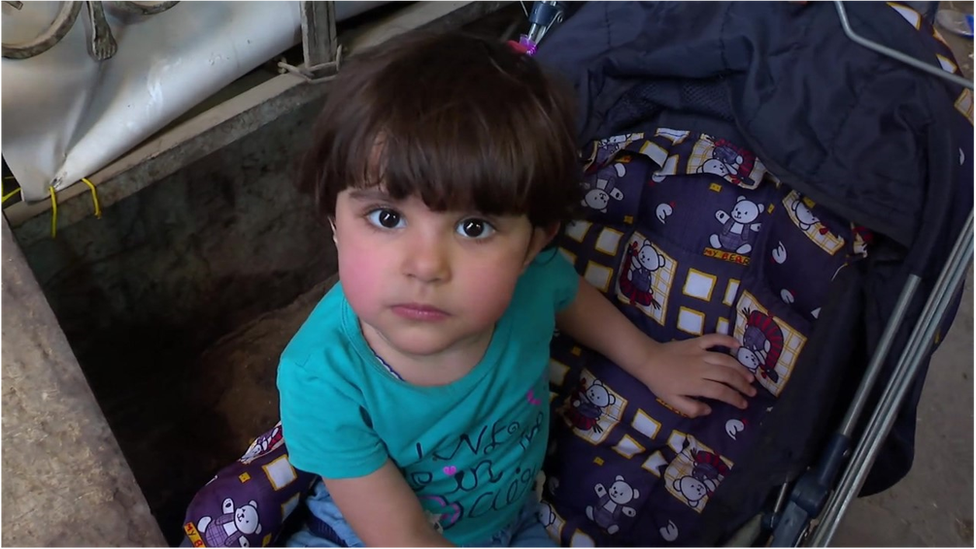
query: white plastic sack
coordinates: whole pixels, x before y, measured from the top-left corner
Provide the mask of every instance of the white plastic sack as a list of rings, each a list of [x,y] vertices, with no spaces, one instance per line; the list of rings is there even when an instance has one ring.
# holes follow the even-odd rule
[[[2,59],[2,137],[4,158],[21,185],[25,200],[34,201],[46,198],[52,184],[57,192],[96,172],[229,83],[301,41],[300,2],[193,2],[181,2],[167,11],[153,15],[133,17],[104,2],[105,11],[119,50],[115,56],[99,63],[90,56],[86,47],[87,7],[83,8],[70,32],[53,48],[31,59]],[[25,2],[20,12],[3,3],[3,42],[8,43],[31,39],[49,26],[59,9],[61,2]],[[337,19],[353,16],[379,2],[336,2]]]

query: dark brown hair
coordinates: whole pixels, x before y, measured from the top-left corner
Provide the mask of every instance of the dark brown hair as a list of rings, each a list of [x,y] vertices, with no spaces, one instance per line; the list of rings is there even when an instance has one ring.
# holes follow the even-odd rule
[[[320,215],[334,217],[337,195],[347,187],[365,188],[381,184],[393,199],[417,195],[433,210],[475,210],[488,215],[526,215],[535,228],[573,220],[581,201],[579,165],[575,143],[575,106],[569,89],[544,72],[532,58],[518,53],[501,41],[454,32],[434,35],[415,34],[398,38],[358,55],[342,66],[325,102],[311,146],[302,161],[298,185],[313,196]]]

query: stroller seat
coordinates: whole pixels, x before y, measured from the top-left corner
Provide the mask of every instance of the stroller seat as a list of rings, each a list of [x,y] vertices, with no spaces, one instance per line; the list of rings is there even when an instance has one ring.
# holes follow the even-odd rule
[[[560,335],[553,341],[551,369],[555,416],[547,464],[544,520],[552,536],[566,545],[696,545],[696,525],[711,496],[758,440],[758,428],[791,382],[834,279],[845,269],[866,256],[870,235],[781,183],[750,150],[728,140],[684,129],[658,128],[652,132],[614,136],[591,144],[584,182],[589,217],[570,226],[559,238],[560,249],[588,282],[598,288],[643,331],[658,341],[685,339],[709,333],[731,334],[743,344],[733,356],[755,375],[758,392],[745,411],[713,401],[709,417],[690,419],[655,397],[645,386],[614,364]]]

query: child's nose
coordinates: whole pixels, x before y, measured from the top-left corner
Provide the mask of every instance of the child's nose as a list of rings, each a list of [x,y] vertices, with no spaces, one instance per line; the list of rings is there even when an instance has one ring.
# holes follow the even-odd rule
[[[411,245],[403,250],[404,266],[404,274],[410,277],[426,283],[445,282],[450,279],[450,255],[449,244],[439,237],[434,236],[430,237],[419,237],[414,239]]]

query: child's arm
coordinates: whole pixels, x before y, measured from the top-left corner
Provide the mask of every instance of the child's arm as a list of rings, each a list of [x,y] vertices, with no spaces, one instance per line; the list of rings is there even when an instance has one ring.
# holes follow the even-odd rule
[[[355,387],[342,371],[330,372],[331,362],[340,360],[347,355],[340,354],[317,361],[306,360],[303,353],[295,353],[303,359],[296,361],[289,356],[282,358],[278,374],[283,432],[288,433],[287,440],[290,461],[296,468],[321,474],[326,488],[348,524],[367,546],[393,547],[408,546],[451,546],[447,539],[438,533],[431,524],[418,499],[401,472],[391,460],[379,435],[373,428],[362,397],[355,394]]]
[[[721,346],[737,348],[739,343],[729,335],[711,334],[688,340],[660,344],[647,336],[581,277],[576,298],[557,315],[557,327],[584,345],[604,355],[643,383],[657,396],[681,412],[691,417],[706,415],[711,411],[707,405],[692,397],[704,397],[726,402],[743,409],[748,405],[742,395],[755,396],[756,390],[750,385],[755,378],[736,360],[727,354],[708,351],[712,347]]]
[[[379,470],[362,477],[343,479],[323,479],[328,490],[345,519],[367,547],[453,547],[451,543],[431,526],[416,496],[394,464],[389,460]]]

